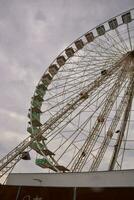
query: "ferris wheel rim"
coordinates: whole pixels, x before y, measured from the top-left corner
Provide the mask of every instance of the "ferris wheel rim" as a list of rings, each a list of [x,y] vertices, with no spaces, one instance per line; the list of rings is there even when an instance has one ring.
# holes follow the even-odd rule
[[[102,23],[101,23],[88,31],[87,32],[83,34],[75,40],[74,40],[62,51],[58,54],[56,58],[52,61],[48,67],[44,72],[43,75],[47,73],[49,66],[50,66],[54,63],[56,62],[57,58],[63,54],[67,48],[71,47],[75,42],[76,41],[80,39],[88,33],[93,32],[91,31],[96,30],[96,28],[101,26],[102,25],[103,25],[109,21],[117,17],[122,16],[122,15],[132,11],[134,12],[134,8],[132,8],[130,9],[125,11],[113,17],[112,17],[108,20],[106,20]],[[38,83],[37,85],[41,82],[42,78],[42,76]],[[119,24],[122,25],[123,25],[123,23]],[[98,36],[96,38],[100,36],[98,34]],[[85,45],[89,43],[87,41],[87,43]],[[134,20],[134,18],[131,19]],[[111,30],[110,28],[109,31]],[[35,92],[34,93],[35,95]]]

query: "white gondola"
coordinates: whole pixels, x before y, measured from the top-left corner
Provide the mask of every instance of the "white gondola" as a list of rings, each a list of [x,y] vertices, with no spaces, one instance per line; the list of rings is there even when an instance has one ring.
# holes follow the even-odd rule
[[[97,26],[96,30],[99,36],[106,34],[105,33],[105,29],[104,25],[102,25],[98,27]]]
[[[68,48],[65,50],[65,52],[68,58],[72,57],[74,55],[74,51],[72,47]]]
[[[88,42],[92,42],[94,40],[94,36],[92,32],[85,34],[85,36]]]
[[[48,73],[46,74],[44,74],[42,78],[42,82],[46,85],[49,85],[51,83],[52,79],[51,75]]]
[[[59,66],[63,66],[65,64],[66,60],[64,56],[59,56],[57,59],[57,64],[58,62]]]
[[[57,73],[59,69],[56,64],[52,64],[54,65],[49,66],[49,73],[50,73],[52,77],[57,74]]]
[[[42,83],[37,86],[36,89],[35,93],[39,95],[43,98],[43,97],[45,94],[47,89],[47,85],[44,85],[43,80]]]
[[[76,48],[79,50],[83,48],[84,46],[84,44],[81,38],[79,41],[78,39],[75,43]]]
[[[131,22],[132,20],[130,12],[126,13],[122,15],[122,19],[123,23],[125,23],[126,24]]]
[[[118,27],[118,23],[116,18],[113,19],[108,22],[108,23],[111,30],[116,29]]]

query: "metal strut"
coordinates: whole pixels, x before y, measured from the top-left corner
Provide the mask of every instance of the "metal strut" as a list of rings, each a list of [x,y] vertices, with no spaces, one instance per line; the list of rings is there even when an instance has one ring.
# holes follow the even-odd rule
[[[78,153],[78,155],[74,162],[72,166],[72,171],[78,171],[82,170],[83,167],[90,154],[91,153],[93,148],[95,144],[97,139],[98,139],[99,134],[101,131],[105,123],[105,121],[110,112],[117,97],[119,93],[119,91],[121,87],[123,82],[126,75],[126,73],[121,72],[117,79],[115,83],[112,87],[109,94],[108,95],[105,103],[101,111],[99,116],[103,118],[104,120],[99,122],[97,118],[94,124],[94,125],[89,133],[89,135],[81,148]],[[83,153],[84,151],[84,155],[83,157]]]
[[[125,109],[128,111],[128,104],[130,108],[129,109],[131,108],[130,103],[132,103],[132,100],[134,92],[134,80],[132,79],[131,79],[129,84],[126,90],[122,100],[117,110],[109,128],[105,137],[100,147],[100,148],[97,153],[96,157],[94,159],[90,168],[90,171],[96,171],[98,168],[102,160],[110,142],[113,135],[115,131],[121,117]],[[113,161],[113,165],[116,160],[116,156],[118,155],[118,151],[116,151],[114,155]],[[128,116],[128,112],[125,118],[126,121],[128,117]],[[126,127],[125,123],[122,128],[124,129]],[[120,148],[120,144],[118,147]]]
[[[124,113],[123,120],[121,124],[121,127],[120,128],[118,137],[117,142],[115,145],[115,146],[112,157],[109,167],[109,170],[113,170],[115,166],[118,156],[122,142],[126,128],[126,127],[130,113],[133,99],[134,91],[134,86],[133,86],[131,94],[130,94],[128,103]]]

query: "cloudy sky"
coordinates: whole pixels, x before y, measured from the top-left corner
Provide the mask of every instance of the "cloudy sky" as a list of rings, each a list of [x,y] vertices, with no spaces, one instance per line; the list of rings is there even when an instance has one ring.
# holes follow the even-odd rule
[[[26,132],[27,122],[27,111],[30,105],[30,100],[36,85],[44,71],[56,56],[70,43],[81,35],[100,23],[122,12],[134,7],[134,0],[11,0],[0,0],[0,135],[1,133],[0,142],[0,155],[1,157],[7,153],[20,142],[24,138],[28,136]],[[32,165],[32,172],[36,167],[32,163],[27,164],[21,162],[15,170],[19,172],[25,172]]]

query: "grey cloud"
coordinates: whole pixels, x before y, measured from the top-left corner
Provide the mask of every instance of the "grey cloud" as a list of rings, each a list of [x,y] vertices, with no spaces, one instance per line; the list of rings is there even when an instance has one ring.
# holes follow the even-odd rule
[[[35,16],[35,19],[41,21],[45,22],[47,19],[43,11],[39,10],[39,12],[38,10]]]

